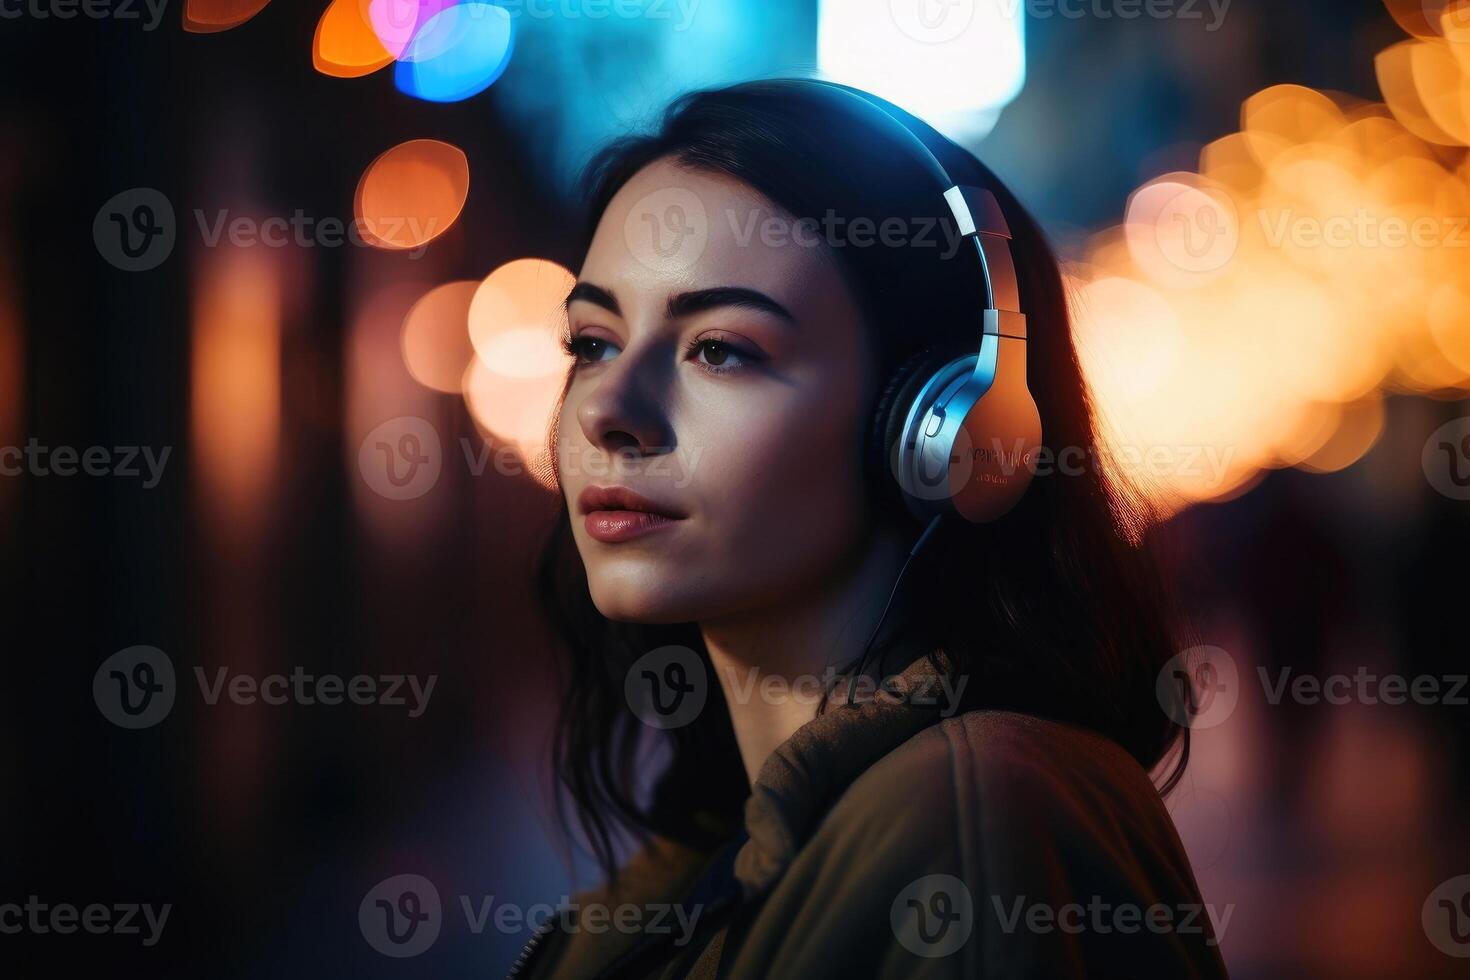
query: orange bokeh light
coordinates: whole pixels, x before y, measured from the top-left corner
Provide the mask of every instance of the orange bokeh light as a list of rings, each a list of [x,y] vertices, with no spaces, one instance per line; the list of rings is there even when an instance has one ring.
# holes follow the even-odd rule
[[[419,139],[399,144],[380,155],[368,166],[359,182],[355,198],[355,212],[363,238],[371,244],[388,250],[403,250],[417,248],[440,236],[452,226],[463,209],[469,189],[469,170],[467,157],[459,148],[439,140]]]
[[[245,23],[266,7],[270,0],[186,0],[183,11],[183,26],[186,31],[196,33],[209,33],[225,31]]]
[[[476,357],[466,370],[463,380],[463,395],[467,409],[480,432],[492,446],[504,445],[512,447],[526,462],[526,471],[539,485],[555,490],[555,479],[551,469],[548,441],[553,411],[562,389],[563,378],[528,378],[506,377],[490,370]]]
[[[1470,183],[1461,151],[1470,141],[1470,2],[1459,0],[1425,18],[1422,0],[1389,3],[1396,17],[1419,38],[1391,46],[1376,59],[1383,104],[1286,84],[1259,92],[1242,104],[1241,131],[1213,141],[1201,152],[1199,173],[1167,173],[1134,192],[1123,225],[1097,233],[1070,273],[1080,359],[1099,406],[1099,432],[1120,476],[1165,514],[1196,501],[1229,499],[1250,488],[1269,469],[1291,465],[1316,473],[1341,470],[1365,456],[1382,434],[1385,392],[1407,392],[1447,398],[1470,387]]]
[[[318,22],[313,42],[313,64],[317,71],[332,77],[351,78],[365,76],[382,68],[394,60],[392,54],[386,50],[368,20],[365,0],[335,0],[326,9]]]
[[[478,286],[469,310],[469,336],[477,355],[463,377],[465,403],[477,425],[491,438],[515,445],[532,463],[530,471],[540,484],[553,486],[546,463],[550,419],[565,382],[568,363],[559,341],[566,328],[564,301],[576,279],[560,264],[540,259],[519,259],[497,268]]]
[[[405,317],[402,334],[403,357],[409,373],[421,384],[440,392],[457,394],[461,392],[464,374],[474,354],[469,337],[468,320],[471,301],[480,285],[479,281],[468,280],[451,282],[435,287],[418,300]]]
[[[275,478],[280,424],[280,352],[282,293],[280,272],[267,249],[211,250],[201,262],[194,308],[191,382],[193,455],[206,507],[221,518],[219,526],[243,535],[258,527]]]
[[[471,340],[478,355],[492,370],[505,376],[537,376],[559,371],[566,361],[559,353],[559,341],[565,327],[565,300],[575,282],[575,277],[561,265],[547,260],[527,258],[509,262],[496,269],[480,285],[470,309],[469,327]],[[527,329],[532,335],[507,342],[507,335]],[[555,360],[546,355],[547,350],[558,350]],[[539,345],[534,337],[544,338]]]

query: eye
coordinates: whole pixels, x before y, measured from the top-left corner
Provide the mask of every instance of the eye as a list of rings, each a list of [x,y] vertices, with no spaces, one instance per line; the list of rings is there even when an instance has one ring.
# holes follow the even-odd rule
[[[742,369],[759,358],[755,355],[725,340],[710,338],[695,338],[686,348],[686,358],[693,359],[699,368],[710,374],[723,374]]]
[[[603,360],[608,352],[617,349],[615,345],[604,339],[584,334],[577,336],[563,336],[562,348],[578,364],[588,364]]]

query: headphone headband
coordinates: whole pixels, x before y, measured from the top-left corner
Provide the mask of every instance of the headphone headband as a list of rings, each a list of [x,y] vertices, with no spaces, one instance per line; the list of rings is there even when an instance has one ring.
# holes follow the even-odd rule
[[[1025,339],[1025,322],[1021,311],[1015,270],[1009,244],[1012,234],[994,193],[982,187],[957,184],[923,138],[899,118],[863,91],[824,79],[811,79],[829,90],[842,93],[914,149],[914,157],[934,178],[962,236],[973,240],[983,280],[985,295],[983,309],[1011,315],[996,318],[995,329],[989,329],[992,320],[987,316],[985,332]]]
[[[875,430],[883,436],[885,455],[892,441],[892,457],[884,461],[896,478],[906,506],[920,519],[956,514],[976,524],[994,520],[1012,508],[1030,483],[1032,458],[1042,442],[1039,415],[1026,383],[1026,317],[1022,311],[1009,225],[994,194],[986,188],[955,183],[924,138],[867,92],[823,79],[809,80],[841,94],[914,150],[914,158],[932,176],[961,235],[971,241],[981,273],[983,301],[977,352],[945,363],[926,378],[896,379],[888,390],[898,392],[896,403],[880,402]]]

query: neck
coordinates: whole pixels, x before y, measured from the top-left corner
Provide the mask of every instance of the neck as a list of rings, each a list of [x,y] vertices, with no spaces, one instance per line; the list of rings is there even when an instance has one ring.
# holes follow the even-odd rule
[[[752,786],[763,763],[775,749],[805,723],[813,719],[834,671],[846,666],[862,653],[864,643],[877,623],[912,543],[893,530],[883,528],[875,532],[849,571],[810,592],[792,596],[775,604],[700,623],[703,639],[728,704],[736,740]],[[904,597],[901,593],[894,601],[893,620]]]

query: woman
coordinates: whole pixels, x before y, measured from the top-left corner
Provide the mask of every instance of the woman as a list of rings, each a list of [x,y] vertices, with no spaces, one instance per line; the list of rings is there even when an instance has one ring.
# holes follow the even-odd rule
[[[1058,263],[1034,222],[986,167],[915,117],[882,103],[924,146],[868,103],[810,79],[778,79],[689,94],[673,104],[656,134],[620,139],[591,162],[589,246],[567,305],[570,370],[552,436],[564,505],[539,568],[543,593],[571,656],[557,750],[559,773],[608,881],[546,922],[516,965],[515,976],[691,977],[1225,975],[1191,870],[1148,769],[1170,789],[1188,756],[1185,734],[1156,696],[1156,680],[1179,646],[1161,578],[1140,542],[1150,517],[1095,461],[1093,420],[1072,342]],[[1031,485],[998,520],[934,522],[895,478],[893,414],[936,368],[977,350],[988,282],[923,158],[927,150],[956,182],[990,190],[1008,229],[1029,354],[1022,369],[1056,466],[1028,457]]]

